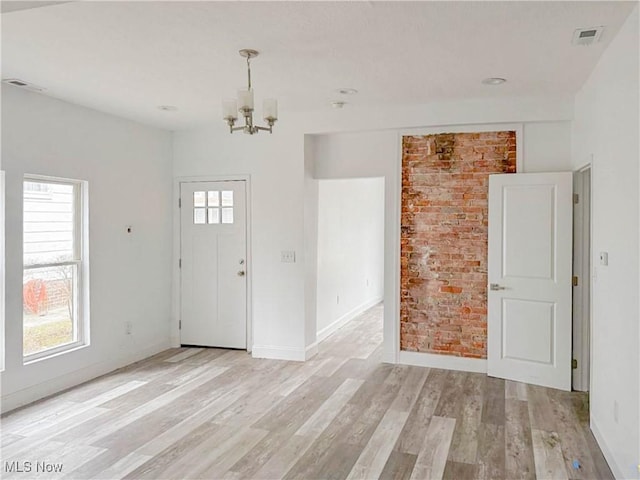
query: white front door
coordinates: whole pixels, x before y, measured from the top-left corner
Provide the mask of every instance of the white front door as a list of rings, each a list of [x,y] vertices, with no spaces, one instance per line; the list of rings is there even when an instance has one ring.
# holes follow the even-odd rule
[[[181,212],[181,344],[242,349],[247,349],[246,202],[246,190],[245,181],[219,181],[215,182],[189,182],[180,184]]]
[[[523,174],[491,175],[489,183],[488,332],[488,375],[497,377],[566,390],[571,390],[572,288],[572,173],[533,173]]]

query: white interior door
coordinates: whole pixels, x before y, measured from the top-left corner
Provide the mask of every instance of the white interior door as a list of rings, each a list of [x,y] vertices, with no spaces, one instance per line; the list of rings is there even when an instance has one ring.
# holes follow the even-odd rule
[[[189,182],[180,184],[181,204],[181,344],[242,349],[247,349],[246,212],[246,190],[245,181],[221,181],[217,182]]]
[[[522,174],[491,175],[489,183],[488,332],[488,375],[565,390],[571,390],[571,350],[572,328],[571,308],[572,282],[572,173],[536,173]]]

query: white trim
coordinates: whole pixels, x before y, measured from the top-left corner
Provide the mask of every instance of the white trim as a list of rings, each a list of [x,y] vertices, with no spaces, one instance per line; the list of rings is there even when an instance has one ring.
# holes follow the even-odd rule
[[[299,361],[305,361],[307,356],[307,350],[312,354],[314,347],[317,349],[317,344],[315,343],[306,348],[302,348],[278,346],[271,346],[253,345],[252,354],[253,358],[274,359],[278,360]]]
[[[487,373],[487,360],[483,359],[467,358],[448,355],[427,353],[404,351],[399,351],[399,364],[436,368],[479,373]]]
[[[319,345],[318,341],[317,341],[306,347],[305,352],[305,361],[308,360],[313,357],[318,353],[318,345]]]
[[[573,233],[573,274],[579,277],[578,285],[573,288],[572,336],[573,338],[572,357],[578,361],[577,368],[572,371],[572,386],[575,391],[589,391],[590,369],[590,345],[592,281],[591,274],[591,243],[592,208],[591,181],[591,165],[588,164],[573,172],[573,181],[574,193],[580,196],[578,204],[574,204]],[[589,173],[589,183],[585,177],[585,173]],[[587,212],[586,205],[588,199],[589,207]],[[588,222],[588,230],[584,226]],[[587,243],[589,248],[584,248]]]
[[[615,461],[615,459],[611,451],[605,441],[592,416],[590,423],[590,428],[595,438],[597,443],[601,450],[609,467],[614,475],[615,478],[619,479],[630,478],[625,475],[620,467]]]
[[[401,249],[401,206],[402,184],[402,132],[396,135],[396,149],[395,184],[391,186],[392,181],[390,178],[388,186],[385,178],[385,205],[387,201],[387,195],[391,196],[392,200],[390,209],[393,213],[389,215],[385,210],[385,269],[383,333],[383,361],[394,364],[399,363],[400,340],[400,305]],[[389,263],[389,267],[393,280],[389,286],[386,263]],[[391,234],[387,236],[386,226],[391,226]],[[392,252],[390,260],[387,252]],[[388,246],[387,237],[391,238]]]
[[[327,326],[317,332],[317,342],[321,342],[347,323],[365,311],[383,301],[383,297],[377,297],[363,303],[340,317]]]
[[[181,226],[180,214],[181,210],[178,206],[180,199],[180,183],[231,181],[245,181],[246,215],[246,265],[247,289],[246,295],[247,333],[246,343],[248,352],[252,352],[253,336],[252,267],[251,214],[252,210],[251,197],[251,174],[238,174],[236,175],[215,175],[174,177],[173,188],[173,244],[172,293],[172,313],[170,337],[170,343],[172,347],[180,347],[180,333],[179,326],[181,307],[181,279],[178,264],[181,253]]]
[[[0,170],[0,249],[0,372],[4,371],[6,350],[5,345],[5,172]]]
[[[74,209],[73,230],[73,239],[74,259],[70,261],[27,265],[23,264],[22,271],[26,270],[69,265],[76,266],[76,271],[73,288],[73,327],[76,332],[77,340],[34,353],[22,356],[22,360],[25,365],[55,357],[90,345],[90,311],[89,294],[90,290],[89,265],[89,240],[88,181],[42,175],[24,174],[22,180],[22,198],[23,204],[25,195],[24,186],[26,182],[35,182],[71,186],[73,190],[73,205]],[[24,224],[24,211],[23,213],[23,226]]]
[[[71,373],[59,376],[1,397],[0,413],[4,413],[54,394],[66,389],[76,386],[136,362],[147,358],[165,350],[170,348],[168,341],[164,341],[153,346],[137,351],[130,355],[117,359],[112,359],[104,361],[82,368]]]
[[[385,287],[384,346],[383,361],[389,363],[405,363],[406,354],[415,352],[400,352],[400,272],[401,238],[401,204],[402,182],[402,136],[429,135],[443,133],[471,133],[495,131],[516,131],[516,172],[521,174],[524,170],[524,122],[511,123],[463,124],[398,129],[397,136],[398,141],[397,148],[396,167],[397,177],[395,186],[397,191],[395,197],[394,208],[396,215],[396,219],[393,224],[394,231],[393,238],[394,245],[388,246],[395,256],[392,260],[393,267],[394,283],[392,288],[393,296],[389,299],[388,290]],[[431,355],[438,358],[444,355],[430,354],[420,354],[424,355]],[[385,224],[393,220],[385,217]],[[486,364],[482,371],[486,374]],[[385,193],[388,188],[385,184]],[[422,365],[420,362],[414,365]],[[450,368],[456,370],[459,368]]]

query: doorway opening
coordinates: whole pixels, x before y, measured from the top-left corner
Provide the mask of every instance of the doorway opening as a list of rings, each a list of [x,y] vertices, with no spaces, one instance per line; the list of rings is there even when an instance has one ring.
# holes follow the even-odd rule
[[[572,355],[572,389],[578,391],[589,391],[590,381],[590,341],[591,319],[591,166],[588,165],[574,173],[574,204],[573,227],[573,327],[572,338],[573,342]]]
[[[317,301],[317,342],[323,340],[368,309],[382,302],[384,294],[384,212],[385,206],[384,177],[319,180],[318,185]],[[382,344],[382,322],[380,322],[379,335]]]

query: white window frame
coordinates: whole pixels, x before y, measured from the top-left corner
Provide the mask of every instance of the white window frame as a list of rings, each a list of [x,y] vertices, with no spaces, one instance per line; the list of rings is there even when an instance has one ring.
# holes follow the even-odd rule
[[[5,337],[5,173],[2,169],[0,172],[0,372],[5,371],[5,354],[6,350]]]
[[[27,364],[63,354],[89,345],[88,272],[88,187],[87,181],[27,174],[23,177],[23,206],[25,193],[24,188],[25,182],[32,182],[69,185],[73,187],[74,197],[74,244],[73,259],[68,261],[23,265],[23,271],[49,267],[76,266],[75,283],[73,287],[74,296],[73,315],[76,340],[75,341],[23,356],[23,364]]]

